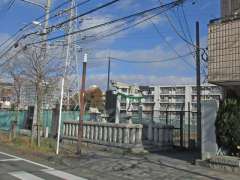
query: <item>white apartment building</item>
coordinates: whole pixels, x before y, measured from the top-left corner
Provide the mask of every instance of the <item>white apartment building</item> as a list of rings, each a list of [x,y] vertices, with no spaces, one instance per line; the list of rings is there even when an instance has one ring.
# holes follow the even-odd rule
[[[191,113],[191,119],[196,119],[197,105],[197,93],[196,86],[194,85],[178,85],[174,86],[155,86],[154,97],[155,104],[154,109],[154,115],[155,117],[164,116],[164,111],[170,111],[172,116],[172,118],[179,118],[179,115],[178,117],[180,111],[186,111],[184,112],[190,111]],[[221,87],[209,84],[202,84],[201,87],[201,100],[215,100],[219,101],[222,98],[223,94]]]
[[[125,97],[118,98],[118,101],[120,101],[120,107],[121,116],[124,117],[124,115],[127,111],[130,103],[132,103],[133,108],[132,109],[132,114],[138,116],[141,109],[141,116],[143,120],[150,120],[155,119],[153,120],[164,119],[166,116],[166,110],[170,113],[171,118],[175,119],[179,119],[179,113],[182,111],[186,111],[190,110],[191,114],[191,119],[196,119],[196,111],[197,113],[196,104],[197,99],[196,86],[194,85],[186,85],[164,86],[132,86],[122,83],[115,83],[115,87],[119,93],[124,93],[127,95],[134,95],[130,93],[130,89],[134,87],[134,88],[138,90],[137,93],[138,95],[140,92],[142,97],[140,103],[138,100],[130,101]],[[209,84],[203,84],[201,87],[201,100],[209,100],[214,99],[218,101],[222,98],[223,93],[221,87]]]

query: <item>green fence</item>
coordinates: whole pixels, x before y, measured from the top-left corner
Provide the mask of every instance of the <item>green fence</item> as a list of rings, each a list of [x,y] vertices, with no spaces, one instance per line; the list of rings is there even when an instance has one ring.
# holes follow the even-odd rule
[[[18,115],[18,128],[22,128],[24,127],[24,123],[26,115],[26,112],[25,111],[21,111],[17,113],[18,112],[12,111],[0,111],[0,129],[3,130],[8,130],[10,129],[11,123],[12,121],[16,120],[16,119]]]
[[[9,130],[11,125],[11,122],[15,120],[16,120],[17,114],[17,112],[15,111],[0,111],[0,130]],[[42,118],[42,123],[43,127],[48,127],[49,131],[51,131],[52,127],[53,115],[53,111],[51,110],[45,111],[47,110],[43,111],[41,116]],[[67,120],[71,120],[75,121],[79,120],[79,111],[63,111],[62,114],[62,122]],[[24,129],[25,126],[27,122],[27,111],[19,111],[18,114],[18,118],[17,129]],[[84,121],[89,121],[90,119],[90,118],[89,114],[85,114],[84,117]]]

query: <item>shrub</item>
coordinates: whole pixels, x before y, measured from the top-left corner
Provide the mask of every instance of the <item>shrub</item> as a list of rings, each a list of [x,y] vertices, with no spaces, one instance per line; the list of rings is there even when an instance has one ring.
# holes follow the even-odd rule
[[[220,105],[215,125],[216,125],[216,133],[218,146],[222,148],[223,149],[228,150],[229,154],[234,154],[234,155],[238,154],[239,149],[237,148],[240,144],[240,100],[239,98],[237,99],[225,99]]]

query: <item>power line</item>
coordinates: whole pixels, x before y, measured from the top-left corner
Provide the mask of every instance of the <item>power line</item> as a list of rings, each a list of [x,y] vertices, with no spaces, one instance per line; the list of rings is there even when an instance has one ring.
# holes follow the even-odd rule
[[[146,64],[157,63],[161,63],[170,61],[177,60],[184,57],[190,56],[192,52],[188,52],[190,53],[187,53],[183,55],[180,56],[167,58],[158,60],[154,60],[150,59],[146,60],[146,58],[144,61],[128,60],[120,58],[113,57],[109,57],[111,60],[112,61],[122,62],[126,63],[141,64]],[[91,59],[98,59],[107,60],[105,59],[107,57],[105,57],[103,58],[88,58]]]
[[[182,23],[180,15],[179,9],[178,7],[177,12],[173,12],[173,13],[177,20],[181,30],[185,39],[189,41],[188,37],[185,31],[185,29]],[[192,46],[190,44],[186,43],[187,47],[191,52],[192,50]],[[193,45],[194,44],[193,41],[192,42],[190,37],[190,41]],[[193,59],[195,59],[194,55],[193,54]]]
[[[20,52],[26,48],[25,46],[21,48],[15,53],[15,54],[7,59],[2,63],[1,62],[0,67],[4,66],[5,64],[17,56]]]
[[[12,38],[16,38],[15,39],[20,35],[18,35],[22,30],[27,31],[30,27],[33,24],[31,23],[28,24],[23,27],[18,31],[11,37],[10,37],[4,42],[0,45],[0,47],[1,47],[7,43],[10,39],[13,43],[11,46],[9,43],[9,47],[6,47],[7,51],[6,51],[2,54],[0,58],[4,55],[10,50],[13,48],[13,47],[15,43],[21,41],[19,40],[26,38],[24,37],[28,36],[28,34],[19,38],[16,42],[13,42],[15,40]],[[68,0],[64,2],[59,5],[50,11],[50,13],[52,13],[56,11],[56,10],[69,3],[69,0]],[[91,0],[86,0],[84,1],[79,3],[73,7],[69,8],[68,10],[72,9],[89,2]],[[58,14],[60,13],[56,13],[56,14],[47,19],[40,22],[40,23],[44,23],[46,21],[54,18],[60,15]],[[44,17],[44,15],[42,16],[38,17],[40,18],[35,19],[36,21]],[[32,34],[36,34],[39,32],[35,32],[33,33],[29,33]]]
[[[189,23],[187,18],[185,12],[183,5],[182,4],[181,8],[184,20],[186,25],[187,33],[189,37],[192,44],[194,44],[190,29]]]
[[[138,22],[135,23],[131,25],[128,25],[133,21],[135,21],[135,19],[132,19],[132,20],[125,23],[123,23],[130,26],[128,26],[123,28],[116,31],[112,31],[115,29],[111,29],[106,32],[110,31],[111,33],[104,35],[100,36],[90,40],[91,41],[96,41],[101,40],[103,39],[114,35],[127,30],[134,27],[147,21],[157,16],[162,13],[164,12],[160,12],[158,13],[153,15],[138,21]],[[72,43],[76,43],[79,41],[76,41]],[[169,10],[167,9],[165,10],[163,11],[165,11]],[[121,25],[123,24],[119,25],[119,26],[123,26]],[[89,40],[88,41],[89,43]]]
[[[32,22],[29,23],[25,25],[16,32],[13,34],[15,35],[13,35],[6,40],[2,43],[1,43],[0,47],[1,47],[5,44],[10,40],[14,38],[17,34],[21,32],[26,28],[32,25]],[[61,7],[69,3],[69,0],[66,1],[62,3],[52,10],[49,12],[51,13],[55,11]],[[36,21],[37,21],[43,18],[45,15],[43,15],[39,17],[35,19],[33,20]]]
[[[155,23],[151,21],[152,24],[154,28],[159,35],[165,42],[169,47],[171,49],[172,49],[175,54],[183,60],[183,62],[193,69],[195,70],[195,68],[192,64],[188,63],[185,59],[183,59],[179,53],[177,51],[165,38],[161,33],[158,28],[156,24]],[[193,55],[193,52],[192,53]]]
[[[143,11],[136,13],[120,18],[110,21],[90,27],[76,31],[66,34],[53,37],[46,40],[44,40],[27,44],[28,45],[36,44],[45,42],[46,41],[50,41],[61,38],[72,35],[79,33],[80,33],[94,29],[105,26],[113,24],[117,22],[123,21],[133,17],[136,17],[159,9],[166,8],[174,7],[185,1],[186,0],[179,0],[163,5],[159,6]],[[85,15],[87,14],[85,13],[84,13]],[[93,11],[89,12],[90,13]],[[82,16],[81,14],[80,16]]]
[[[16,35],[17,36],[20,32],[23,32],[23,30],[26,31],[28,30],[32,24],[32,23],[33,22],[29,23],[21,28],[15,33],[14,34],[14,35],[10,37],[0,45],[0,47],[1,47],[7,43],[7,42],[11,40],[13,41],[13,37],[14,39]],[[68,0],[64,2],[59,5],[50,11],[50,13],[52,13],[59,9],[60,8],[67,4],[69,4],[70,1]],[[68,10],[72,10],[70,9],[75,8],[89,2],[91,0],[86,0],[84,1],[79,3],[75,6],[68,9]],[[58,14],[60,13],[56,13],[56,14],[47,19],[40,22],[40,23],[44,23],[46,21],[54,18],[60,15]],[[34,21],[38,21],[38,20],[43,18],[46,15],[43,15],[39,17],[34,20]],[[27,27],[28,29],[26,29]]]
[[[114,0],[112,1],[111,1],[100,6],[90,10],[84,13],[77,16],[75,16],[58,24],[57,25],[53,25],[53,26],[48,28],[48,29],[57,28],[58,28],[67,23],[71,21],[75,21],[74,20],[86,15],[94,12],[106,7],[111,5],[121,0]]]
[[[167,15],[169,14],[165,14],[166,17],[168,22],[174,31],[178,36],[178,37],[184,41],[186,43],[192,46],[192,47],[196,48],[196,45],[188,40],[184,37],[180,34],[182,33],[179,33],[176,27],[172,22],[169,16]],[[201,51],[202,50],[205,49],[200,47]],[[159,0],[160,4],[161,4],[163,3]]]

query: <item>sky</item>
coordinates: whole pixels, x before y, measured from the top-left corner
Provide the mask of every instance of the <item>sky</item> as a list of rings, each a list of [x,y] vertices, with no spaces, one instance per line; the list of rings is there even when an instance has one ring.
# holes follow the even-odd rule
[[[102,88],[106,88],[107,82],[107,57],[109,56],[118,59],[137,62],[139,63],[133,63],[111,60],[111,80],[140,85],[158,85],[189,84],[195,82],[195,63],[194,58],[189,53],[194,51],[193,46],[189,45],[181,39],[177,33],[183,36],[186,34],[186,39],[191,42],[190,36],[195,43],[195,22],[199,20],[200,26],[201,47],[207,47],[207,26],[210,20],[220,17],[220,0],[187,0],[182,7],[174,8],[156,16],[150,20],[117,34],[98,40],[90,37],[100,36],[106,32],[110,34],[112,26],[96,29],[77,35],[77,39],[86,36],[86,40],[82,39],[77,44],[82,48],[84,53],[88,52],[87,84],[88,86],[96,84]],[[20,0],[15,0],[14,4],[8,9],[8,3],[12,0],[0,0],[0,43],[20,29],[19,28],[32,21],[43,14],[43,9],[33,5],[25,3]],[[159,6],[159,0],[121,0],[121,1],[96,12],[83,17],[81,21],[79,19],[79,29],[83,29],[89,27],[111,20],[122,17],[154,7]],[[89,2],[81,6],[77,9],[77,13],[80,14],[107,2],[111,0],[90,0]],[[52,4],[53,8],[66,0],[54,0]],[[50,25],[60,22],[65,18],[50,21]],[[172,60],[165,60],[185,55],[189,54],[189,56]],[[46,0],[31,0],[35,2],[44,4]],[[78,63],[82,63],[82,56],[79,55]],[[163,4],[171,2],[171,0],[162,0]],[[206,76],[206,72],[202,72],[202,81]],[[149,63],[149,61],[161,61],[157,63]],[[157,12],[152,12],[146,15],[150,16]],[[187,24],[184,18],[183,12],[186,16]],[[48,35],[52,37],[57,33]],[[77,3],[84,0],[76,0]],[[81,73],[81,64],[79,66],[80,71]]]

